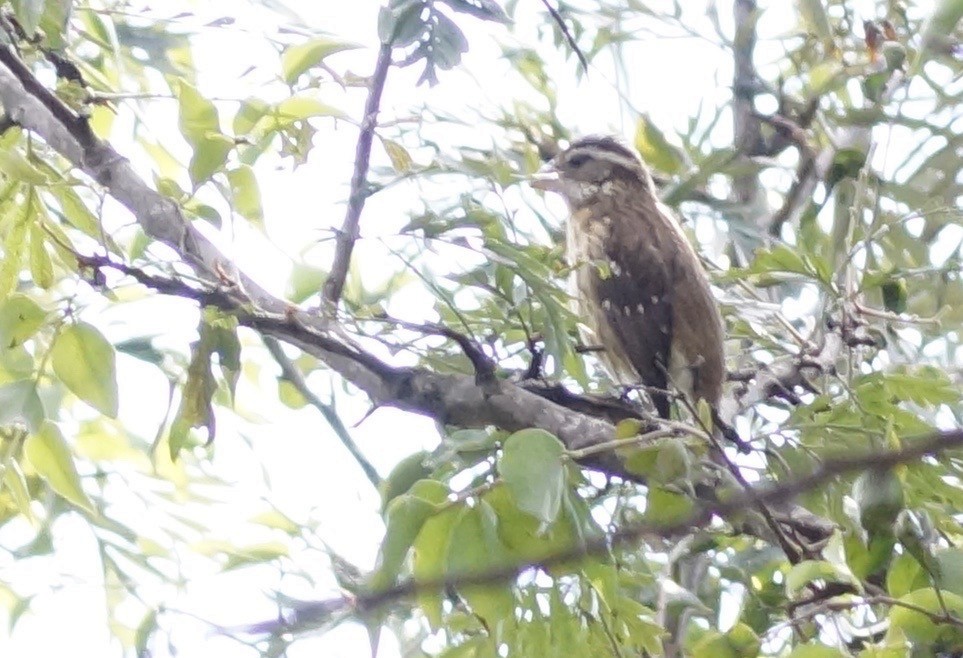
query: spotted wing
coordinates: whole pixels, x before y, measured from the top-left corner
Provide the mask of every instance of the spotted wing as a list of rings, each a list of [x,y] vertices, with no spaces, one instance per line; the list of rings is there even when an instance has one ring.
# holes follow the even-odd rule
[[[611,335],[620,343],[620,351],[629,362],[645,386],[663,391],[667,389],[667,371],[673,326],[672,321],[673,290],[670,281],[673,253],[659,250],[645,240],[626,238],[615,233],[604,247],[610,262],[596,268],[595,288],[603,319]],[[665,394],[650,390],[650,396],[660,417],[669,418],[670,400]]]

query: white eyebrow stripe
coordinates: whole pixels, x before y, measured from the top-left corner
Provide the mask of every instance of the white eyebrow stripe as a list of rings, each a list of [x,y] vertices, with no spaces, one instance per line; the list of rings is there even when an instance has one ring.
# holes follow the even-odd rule
[[[579,155],[586,155],[596,159],[606,161],[618,166],[629,169],[638,169],[641,165],[641,160],[626,153],[622,153],[607,149],[594,145],[585,145],[587,146],[578,147],[567,154],[566,160],[570,160]]]

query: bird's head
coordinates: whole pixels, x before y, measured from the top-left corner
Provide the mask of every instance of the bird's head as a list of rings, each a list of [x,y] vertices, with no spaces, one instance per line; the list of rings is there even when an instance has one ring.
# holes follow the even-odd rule
[[[573,208],[579,206],[601,193],[605,193],[618,184],[634,188],[641,185],[645,191],[651,189],[651,178],[645,166],[636,152],[614,137],[604,136],[591,136],[578,139],[548,163],[532,177],[531,184],[533,188],[560,193]]]

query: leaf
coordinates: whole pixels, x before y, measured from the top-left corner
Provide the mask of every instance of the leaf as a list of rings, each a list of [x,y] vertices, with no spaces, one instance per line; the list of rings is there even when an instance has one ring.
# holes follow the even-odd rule
[[[685,160],[680,150],[669,143],[664,134],[649,118],[642,114],[637,121],[634,142],[635,147],[640,153],[644,161],[654,168],[669,174],[675,174],[682,170]]]
[[[399,173],[404,174],[411,171],[413,161],[410,155],[406,149],[395,141],[383,139],[382,142],[394,169]]]
[[[199,93],[197,89],[181,79],[176,86],[179,105],[179,126],[183,135],[193,148],[193,154],[189,167],[189,173],[195,188],[205,182],[225,164],[228,155],[234,146],[234,140],[221,133],[218,111],[214,104]]]
[[[46,235],[39,225],[35,223],[30,227],[30,247],[29,262],[32,280],[41,288],[48,289],[53,285],[53,264],[45,246]]]
[[[286,126],[298,121],[313,117],[347,118],[346,114],[336,107],[324,103],[313,96],[298,94],[283,101],[277,106],[274,114],[280,126]]]
[[[853,497],[857,504],[860,524],[872,537],[881,534],[891,534],[895,520],[905,504],[905,499],[902,481],[893,470],[870,469],[863,472],[855,480],[852,491]]]
[[[246,164],[242,164],[237,167],[227,171],[227,178],[230,184],[231,200],[234,210],[263,230],[263,211],[260,190],[257,179],[252,168]]]
[[[380,489],[383,510],[397,497],[407,492],[417,481],[427,478],[431,473],[432,469],[429,463],[431,456],[428,451],[419,451],[405,457],[399,461],[386,478],[381,482]]]
[[[10,348],[20,345],[35,334],[38,329],[42,326],[48,315],[35,301],[21,293],[14,293],[0,304],[0,345],[4,348]]]
[[[448,6],[455,11],[468,14],[484,20],[505,23],[510,23],[510,19],[500,5],[493,0],[441,0]]]
[[[256,97],[252,97],[242,101],[238,110],[234,117],[232,129],[236,136],[242,136],[252,131],[254,127],[258,124],[259,120],[272,110],[272,106],[268,102]]]
[[[506,439],[498,467],[503,480],[520,508],[545,523],[551,523],[558,517],[565,480],[565,448],[558,439],[544,430],[532,428],[515,432]]]
[[[27,249],[25,244],[29,227],[37,220],[36,213],[36,205],[33,201],[34,197],[33,187],[27,196],[27,201],[22,208],[11,208],[5,219],[0,215],[0,219],[8,223],[7,233],[3,242],[4,256],[0,265],[0,299],[4,298],[15,289],[21,270],[24,253]]]
[[[44,410],[38,394],[35,380],[31,379],[15,381],[0,385],[0,424],[6,425],[24,420],[31,432],[39,429],[44,421]]]
[[[25,156],[16,149],[0,149],[0,171],[4,172],[5,177],[9,177],[15,180],[19,180],[30,185],[45,185],[50,182],[47,177],[43,173],[27,160]]]
[[[17,19],[28,38],[33,37],[39,25],[39,23],[44,11],[45,0],[12,0],[13,9]]]
[[[937,568],[936,583],[941,589],[952,592],[957,595],[963,597],[963,548],[952,547],[939,551],[935,556]]]
[[[290,85],[294,83],[301,74],[320,63],[327,57],[338,52],[360,48],[355,44],[341,42],[323,37],[319,37],[286,48],[281,58],[282,75],[286,83]]]
[[[43,31],[46,41],[46,46],[56,51],[62,51],[66,43],[65,38],[73,4],[72,0],[46,0],[44,12],[40,20],[39,28]]]
[[[387,528],[379,552],[377,566],[368,586],[374,591],[384,589],[394,584],[410,549],[425,522],[438,511],[438,506],[446,501],[449,489],[440,482],[429,480],[421,480],[413,486],[409,492],[397,497],[389,503],[385,515]]]
[[[9,460],[5,465],[2,480],[1,489],[9,493],[11,499],[19,512],[30,521],[34,521],[34,516],[31,507],[31,498],[26,478],[19,463],[14,460]]]
[[[459,518],[460,507],[450,507],[440,513],[432,516],[424,522],[412,546],[412,574],[415,579],[422,581],[437,579],[445,574],[451,538],[455,523]],[[442,608],[443,604],[443,593],[428,589],[419,589],[417,597],[418,606],[433,628],[437,630],[443,626]]]
[[[489,505],[483,501],[474,507],[465,507],[460,510],[451,533],[448,556],[448,573],[454,577],[481,573],[508,563],[510,558],[498,537],[495,513]],[[484,619],[489,629],[510,616],[514,608],[514,600],[509,586],[502,582],[482,585],[462,585],[458,590],[470,605],[474,613]]]
[[[197,142],[194,146],[194,152],[189,165],[189,174],[195,188],[208,180],[223,167],[231,150],[234,146],[234,140],[220,133],[209,133],[204,140]]]
[[[54,491],[73,504],[91,513],[95,512],[94,506],[84,492],[69,448],[58,426],[45,420],[39,431],[30,435],[26,440],[24,446],[24,455],[34,469],[51,487]]]
[[[830,582],[851,582],[851,577],[831,562],[819,560],[806,560],[794,565],[786,576],[785,587],[787,596],[792,597],[799,592],[807,585],[818,580]]]
[[[643,517],[646,522],[661,526],[670,526],[684,521],[691,516],[693,508],[693,502],[690,497],[672,489],[664,487],[651,486],[648,493],[646,509]]]
[[[211,400],[216,389],[216,385],[211,368],[211,356],[213,352],[213,343],[209,340],[203,340],[206,324],[202,321],[202,338],[192,344],[191,359],[187,371],[187,379],[182,390],[180,405],[171,425],[169,443],[170,459],[174,461],[180,451],[187,445],[190,438],[189,431],[193,428],[201,428],[207,431],[207,444],[214,440],[216,433],[216,421]]]
[[[813,643],[805,645],[797,646],[794,650],[789,653],[786,658],[850,658],[850,654],[834,647]]]
[[[895,604],[890,609],[889,615],[890,627],[886,637],[899,630],[909,641],[924,646],[932,646],[940,642],[946,642],[952,646],[959,646],[963,639],[963,632],[957,627],[948,624],[938,625],[926,613]],[[963,597],[948,591],[942,591],[941,596],[932,588],[923,588],[899,598],[900,602],[923,610],[934,615],[944,615],[943,602],[949,613],[956,617],[963,617]]]
[[[113,348],[103,335],[94,326],[81,322],[65,327],[58,337],[52,348],[52,364],[54,372],[70,391],[102,413],[112,418],[116,417],[118,408],[118,392],[115,367],[115,353]]]

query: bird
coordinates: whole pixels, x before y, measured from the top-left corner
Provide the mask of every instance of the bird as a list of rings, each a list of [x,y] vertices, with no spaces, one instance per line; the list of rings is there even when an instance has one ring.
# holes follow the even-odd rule
[[[536,189],[558,193],[566,201],[570,212],[566,228],[566,260],[572,269],[571,285],[583,343],[601,347],[600,359],[615,381],[626,386],[642,384],[660,418],[670,419],[672,387],[695,405],[703,399],[717,412],[725,377],[724,322],[702,265],[672,211],[660,202],[650,171],[637,152],[613,136],[588,136],[575,140],[534,175],[530,184]]]

